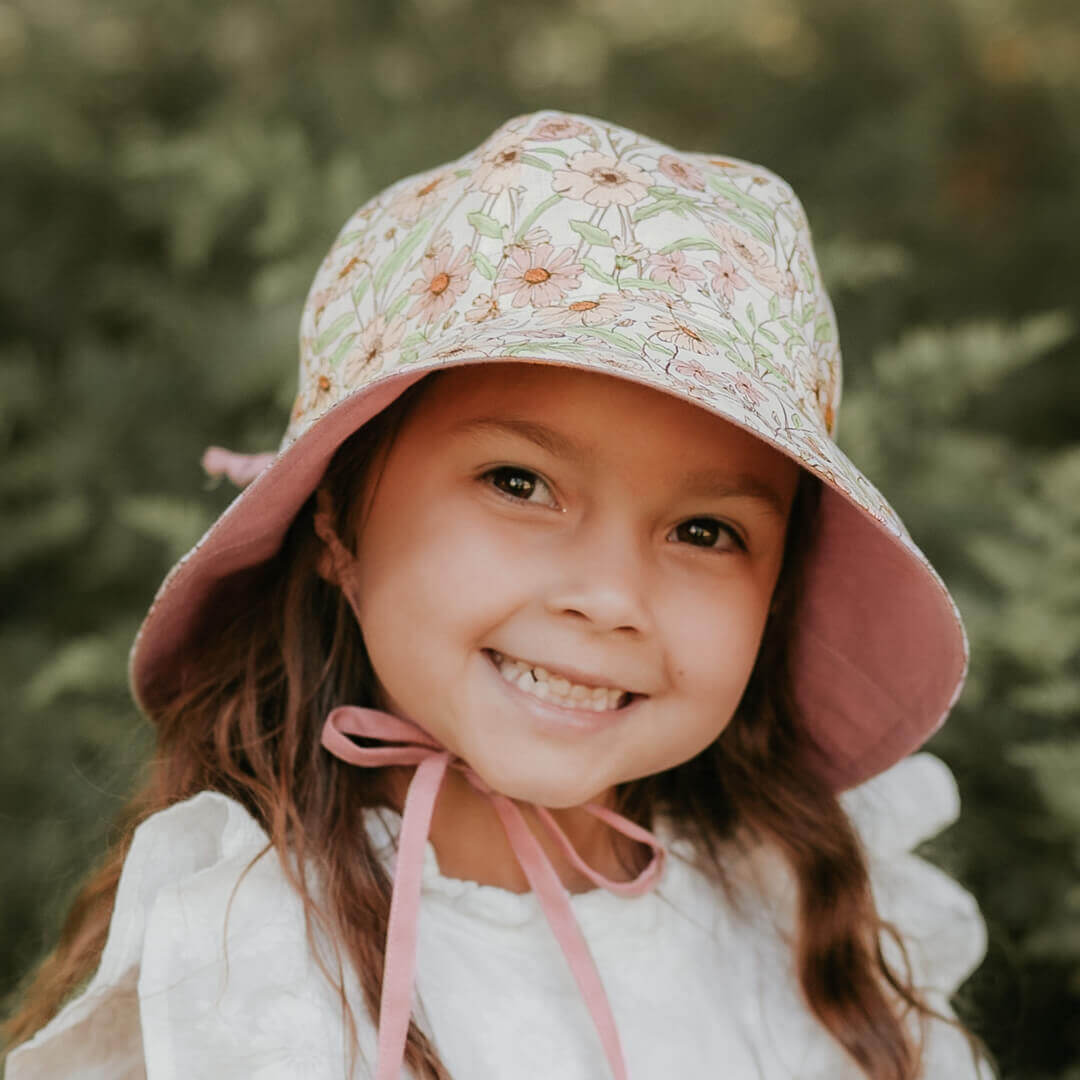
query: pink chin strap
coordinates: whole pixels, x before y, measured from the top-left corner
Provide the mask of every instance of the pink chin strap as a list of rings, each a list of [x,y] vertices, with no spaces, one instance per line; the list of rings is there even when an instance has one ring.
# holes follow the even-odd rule
[[[514,852],[561,947],[591,1015],[616,1080],[627,1080],[626,1066],[616,1027],[598,970],[579,927],[560,878],[513,800],[491,789],[464,761],[456,757],[415,723],[376,709],[345,706],[334,709],[326,719],[321,740],[324,747],[341,760],[360,766],[417,765],[406,795],[398,844],[389,917],[379,1019],[376,1080],[399,1080],[411,1013],[416,961],[418,920],[424,856],[436,800],[448,767],[458,769],[476,790],[491,800]],[[583,808],[626,836],[654,849],[648,866],[630,882],[611,881],[587,865],[545,807],[534,806],[541,821],[575,867],[597,885],[621,896],[638,896],[654,886],[662,874],[666,852],[659,840],[650,832],[605,807],[587,803]],[[359,747],[348,736],[353,735],[388,743],[379,747]]]

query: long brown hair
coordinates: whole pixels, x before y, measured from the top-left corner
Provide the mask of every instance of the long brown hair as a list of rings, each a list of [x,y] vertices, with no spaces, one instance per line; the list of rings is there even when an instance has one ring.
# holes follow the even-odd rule
[[[356,1030],[340,974],[335,979],[314,942],[316,927],[341,945],[358,978],[369,1014],[378,1016],[392,881],[363,829],[364,808],[389,804],[382,770],[355,770],[320,748],[319,737],[326,713],[339,704],[373,705],[376,684],[359,627],[340,591],[317,572],[322,546],[313,528],[314,494],[300,510],[275,558],[227,579],[197,636],[198,652],[151,693],[147,712],[157,731],[157,747],[118,822],[120,837],[78,892],[54,950],[33,973],[17,1010],[2,1027],[12,1046],[38,1031],[91,976],[102,955],[121,870],[135,827],[155,812],[210,788],[240,801],[270,837],[259,857],[274,849],[303,902],[308,938],[319,966],[338,990],[353,1053]],[[732,904],[741,900],[728,872],[729,858],[748,836],[777,850],[797,882],[797,921],[792,947],[802,996],[812,1012],[871,1080],[917,1080],[922,1052],[904,1023],[909,1010],[960,1028],[976,1057],[988,1055],[984,1043],[954,1020],[933,1010],[911,984],[910,966],[900,933],[877,916],[860,842],[834,792],[803,763],[810,758],[792,691],[788,656],[806,549],[817,515],[821,483],[804,469],[792,508],[783,563],[755,666],[735,716],[718,739],[697,757],[667,772],[618,785],[616,809],[648,828],[662,812],[693,840],[704,864]],[[434,375],[421,380],[340,447],[322,480],[337,507],[335,528],[346,544],[355,545],[357,524],[350,508]],[[430,1041],[410,1023],[405,1062],[420,1079],[451,1080]],[[908,971],[904,979],[889,968],[878,940],[881,930],[895,938]],[[308,882],[308,866],[322,874],[323,903]]]

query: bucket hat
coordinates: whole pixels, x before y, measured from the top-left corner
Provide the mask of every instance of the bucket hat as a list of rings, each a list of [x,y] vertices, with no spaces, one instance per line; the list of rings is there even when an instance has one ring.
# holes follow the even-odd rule
[[[162,581],[128,656],[131,693],[144,709],[156,689],[172,685],[218,591],[231,574],[270,558],[342,442],[426,374],[455,366],[496,361],[563,365],[627,379],[683,399],[738,425],[783,453],[823,481],[817,529],[807,556],[805,590],[792,635],[792,668],[796,702],[814,748],[814,766],[838,794],[881,772],[923,744],[943,724],[963,685],[970,653],[961,617],[945,585],[884,497],[834,442],[842,379],[836,318],[819,269],[804,208],[788,183],[767,168],[737,158],[677,149],[618,125],[586,115],[547,110],[513,117],[460,158],[395,182],[361,206],[344,225],[318,270],[301,317],[299,387],[283,439],[277,452],[243,456],[215,450],[203,463],[247,486]]]

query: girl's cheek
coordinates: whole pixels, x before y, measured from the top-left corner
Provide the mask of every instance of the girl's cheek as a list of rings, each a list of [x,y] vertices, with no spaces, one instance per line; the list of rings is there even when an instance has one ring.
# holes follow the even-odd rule
[[[696,588],[671,589],[659,610],[658,625],[662,630],[669,656],[678,657],[678,666],[691,683],[709,685],[716,691],[722,691],[752,667],[759,647],[765,621],[762,601],[756,590],[745,584],[728,582],[726,588],[701,584]]]

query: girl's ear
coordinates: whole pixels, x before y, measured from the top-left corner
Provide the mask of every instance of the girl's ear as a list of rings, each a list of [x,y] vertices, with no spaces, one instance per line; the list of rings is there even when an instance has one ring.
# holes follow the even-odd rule
[[[333,557],[329,548],[324,545],[316,562],[316,571],[323,580],[333,585],[340,585],[334,565]]]
[[[313,519],[314,530],[324,543],[316,561],[316,572],[328,583],[344,588],[346,584],[355,574],[354,558],[345,548],[333,527],[332,501],[329,492],[321,486],[317,492],[317,509]]]

